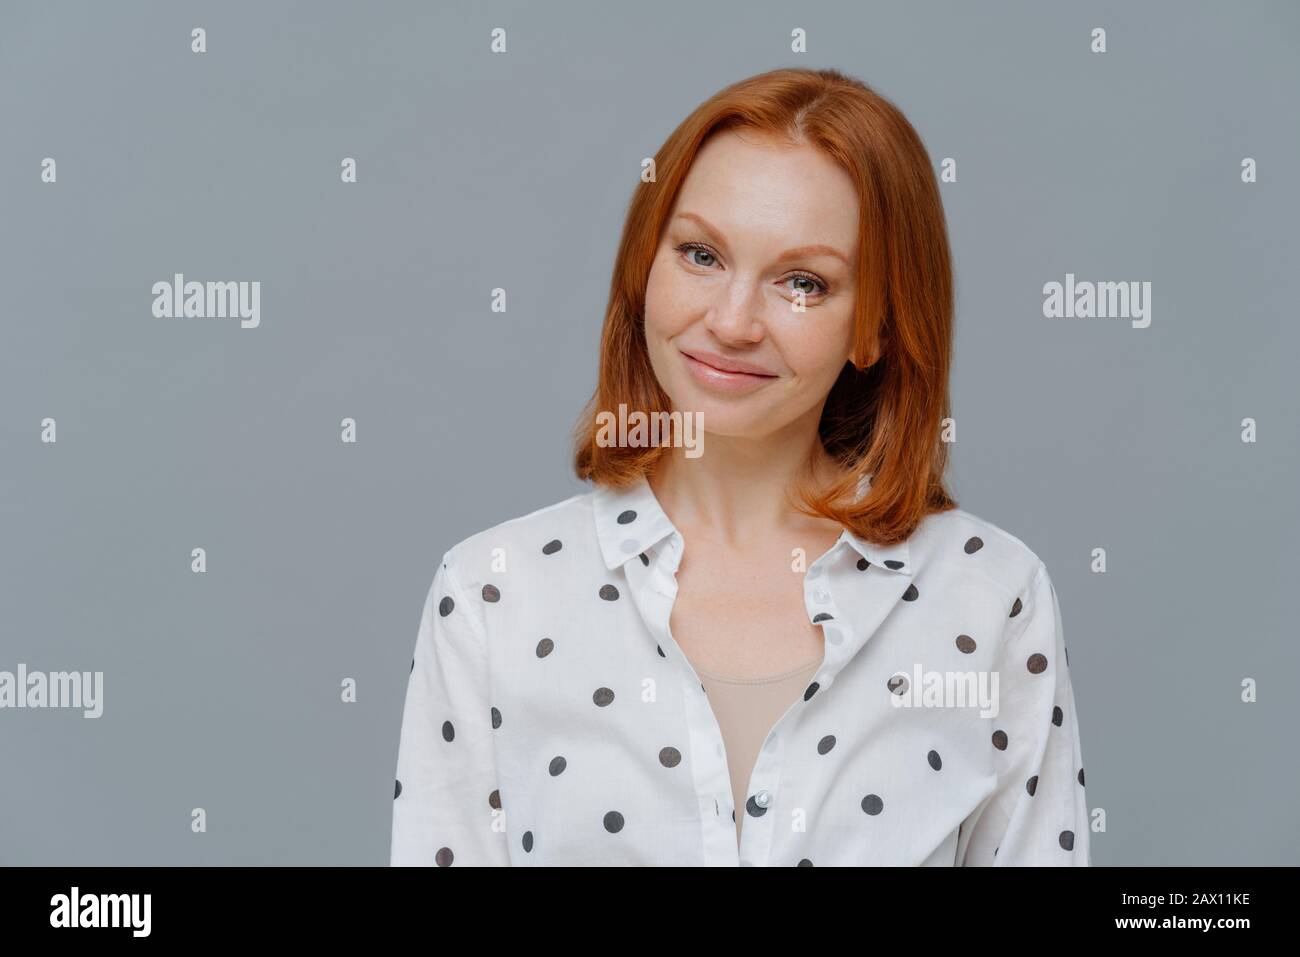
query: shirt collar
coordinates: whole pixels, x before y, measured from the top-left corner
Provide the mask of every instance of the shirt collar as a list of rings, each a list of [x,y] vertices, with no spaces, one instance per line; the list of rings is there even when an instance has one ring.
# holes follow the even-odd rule
[[[662,508],[644,476],[640,476],[633,483],[622,489],[615,489],[602,485],[597,486],[593,495],[593,509],[600,549],[607,568],[613,569],[644,553],[664,539],[677,534],[677,530]],[[890,545],[881,545],[866,541],[845,528],[835,547],[847,544],[869,563],[887,571],[909,576],[913,574],[908,540]],[[864,494],[870,483],[870,476],[866,476],[859,485],[859,495]]]
[[[594,517],[601,551],[607,568],[613,569],[638,556],[667,537],[676,534],[676,529],[662,508],[644,476],[640,476],[630,485],[620,490],[601,485],[597,487],[593,496]]]

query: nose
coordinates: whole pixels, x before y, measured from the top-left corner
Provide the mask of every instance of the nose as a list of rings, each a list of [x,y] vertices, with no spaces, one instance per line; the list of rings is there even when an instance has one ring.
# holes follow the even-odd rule
[[[707,309],[705,322],[706,326],[720,342],[737,345],[757,343],[763,339],[766,331],[761,315],[762,304],[761,293],[757,283],[738,279],[720,288],[718,297]]]

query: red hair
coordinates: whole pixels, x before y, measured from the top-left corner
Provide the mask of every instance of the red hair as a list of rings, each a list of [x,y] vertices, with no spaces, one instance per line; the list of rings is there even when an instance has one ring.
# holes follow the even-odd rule
[[[818,430],[824,448],[845,472],[827,488],[795,487],[803,511],[829,518],[864,539],[884,545],[906,540],[926,514],[957,507],[942,483],[948,453],[939,431],[949,412],[948,374],[951,362],[954,297],[950,251],[936,176],[921,138],[899,109],[860,81],[837,70],[789,68],[758,74],[723,89],[697,107],[668,137],[654,157],[656,181],[641,182],[631,200],[615,262],[601,340],[598,385],[575,430],[575,471],[580,478],[618,489],[649,473],[668,446],[609,446],[598,442],[597,412],[625,407],[652,414],[673,409],[652,370],[644,334],[644,304],[648,277],[667,218],[698,151],[709,136],[724,129],[747,128],[820,148],[848,173],[858,193],[860,213],[854,351],[828,395]],[[859,483],[869,475],[869,493],[860,496]]]

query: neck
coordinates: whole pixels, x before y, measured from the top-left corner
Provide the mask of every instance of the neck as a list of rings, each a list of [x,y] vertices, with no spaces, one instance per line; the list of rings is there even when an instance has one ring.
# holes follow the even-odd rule
[[[786,493],[792,482],[801,478],[824,479],[838,473],[838,468],[822,446],[814,421],[810,430],[806,424],[796,432],[790,428],[757,439],[707,434],[705,441],[706,455],[687,459],[682,448],[670,447],[647,479],[660,504],[678,529],[698,531],[712,540],[740,547],[768,542],[776,528],[804,528],[825,522],[801,513],[787,501]]]

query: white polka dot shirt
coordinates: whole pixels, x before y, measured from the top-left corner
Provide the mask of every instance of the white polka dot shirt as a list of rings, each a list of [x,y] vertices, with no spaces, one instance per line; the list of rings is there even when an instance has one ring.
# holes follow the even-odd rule
[[[806,614],[825,631],[825,657],[805,691],[775,723],[760,750],[745,793],[733,796],[723,738],[699,677],[668,631],[684,542],[644,480],[621,492],[601,487],[476,534],[447,551],[436,570],[419,625],[400,734],[392,822],[392,865],[691,866],[1086,866],[1091,862],[1080,738],[1056,592],[1043,562],[1016,537],[960,509],[928,516],[906,542],[882,548],[846,532],[805,573]],[[748,815],[737,843],[735,814]]]

